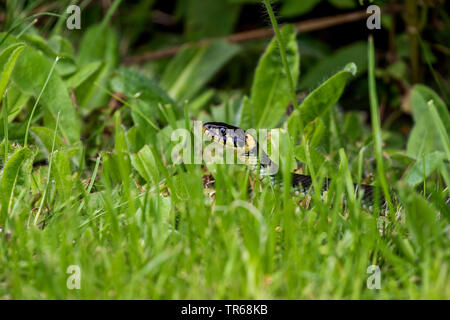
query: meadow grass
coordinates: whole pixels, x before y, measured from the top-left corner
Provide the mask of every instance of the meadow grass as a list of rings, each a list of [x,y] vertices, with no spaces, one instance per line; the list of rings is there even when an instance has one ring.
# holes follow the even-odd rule
[[[249,171],[242,167],[216,165],[215,190],[203,190],[201,166],[191,166],[166,181],[171,197],[156,185],[148,184],[140,187],[125,169],[103,166],[91,191],[92,184],[85,190],[87,182],[74,175],[77,193],[65,200],[57,196],[54,182],[48,185],[48,202],[41,213],[45,218],[37,229],[30,221],[35,213],[33,199],[26,193],[20,193],[11,211],[1,241],[0,292],[3,299],[25,298],[138,299],[338,299],[346,298],[357,299],[447,298],[449,293],[448,269],[448,241],[444,227],[423,243],[414,243],[407,225],[363,212],[356,199],[346,212],[336,199],[332,208],[322,202],[314,203],[307,210],[299,205],[299,198],[291,195],[283,196],[283,190],[263,186],[252,194],[248,194]],[[81,290],[69,290],[66,285],[69,275],[65,272],[71,264],[81,268]],[[371,290],[366,286],[369,265],[378,265],[381,270],[381,290]],[[344,196],[349,168],[344,168],[345,178],[336,177],[335,191],[339,200]],[[110,178],[118,174],[121,184],[112,184]],[[394,224],[395,228],[387,228],[385,224]],[[405,210],[397,208],[401,216]],[[41,168],[41,176],[47,168]]]

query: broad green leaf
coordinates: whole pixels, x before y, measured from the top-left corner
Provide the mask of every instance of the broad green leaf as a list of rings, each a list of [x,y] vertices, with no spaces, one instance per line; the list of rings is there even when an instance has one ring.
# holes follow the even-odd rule
[[[31,130],[34,136],[39,140],[38,143],[42,144],[42,145],[46,150],[47,153],[50,153],[52,149],[54,134],[54,130],[50,129],[46,127],[32,127]],[[59,149],[63,147],[65,145],[62,139],[58,136],[56,136],[55,145],[55,149]]]
[[[52,174],[55,180],[56,184],[56,190],[61,194],[64,199],[69,199],[71,195],[73,179],[71,175],[71,171],[70,166],[69,157],[65,150],[59,150],[53,153]]]
[[[424,115],[429,113],[428,101],[433,100],[437,110],[447,130],[450,131],[450,115],[447,107],[445,103],[435,91],[424,85],[418,84],[413,87],[411,91],[410,101],[413,117],[415,121],[419,121]]]
[[[30,97],[29,95],[22,93],[20,89],[13,83],[15,82],[10,82],[8,86],[8,97],[7,101],[8,105],[8,123],[11,123],[20,112],[26,105]],[[0,114],[0,119],[2,119],[2,111]],[[0,121],[0,127],[3,123],[3,121]]]
[[[146,75],[130,69],[119,69],[113,76],[110,82],[113,91],[121,93],[125,95],[129,99],[135,98],[146,102],[155,106],[158,104],[174,104],[174,102],[164,90],[154,81]]]
[[[49,47],[53,49],[59,56],[64,55],[65,55],[69,58],[74,58],[74,50],[71,42],[66,38],[59,35],[52,35],[48,41],[48,43]]]
[[[163,88],[167,90],[170,96],[175,100],[179,102],[193,98],[202,88],[239,50],[238,45],[230,44],[225,41],[220,40],[200,47],[193,47],[187,46],[170,62],[165,71],[160,84]]]
[[[434,124],[438,131],[440,135],[442,146],[444,147],[448,161],[450,161],[450,144],[449,131],[447,131],[444,125],[442,120],[437,112],[435,104],[433,100],[430,100],[428,103],[429,110],[431,113]]]
[[[14,153],[8,160],[3,170],[0,182],[0,191],[3,210],[9,211],[13,201],[14,194],[19,186],[27,188],[29,186],[34,152],[27,148],[21,148]]]
[[[136,154],[132,154],[131,159],[132,165],[137,172],[148,182],[152,182],[157,185],[159,177],[158,168],[154,158],[153,154],[147,144]]]
[[[436,106],[436,108],[442,120],[448,131],[450,131],[450,115],[447,107],[444,102],[438,94],[428,87],[421,84],[417,84],[412,88],[409,102],[410,102],[412,114],[415,121],[420,120],[425,114],[429,112],[427,104],[428,104],[428,101],[433,100]]]
[[[165,104],[175,105],[175,111],[181,112],[174,102],[164,90],[159,87],[157,83],[147,76],[131,69],[121,69],[116,72],[110,82],[113,91],[121,93],[125,95],[131,105],[140,111],[134,110],[132,112],[132,117],[134,122],[138,127],[139,132],[144,136],[145,136],[154,131],[154,129],[143,116],[154,122],[168,123],[165,118],[160,109],[160,105],[164,106]]]
[[[2,72],[0,74],[0,101],[1,101],[5,91],[18,58],[22,52],[25,48],[25,45],[20,43],[16,43],[11,45],[5,49],[0,53],[0,67],[2,68]]]
[[[26,41],[26,43],[37,50],[42,52],[45,56],[53,60],[58,56],[60,60],[56,66],[56,70],[60,76],[66,76],[72,73],[76,70],[76,67],[74,59],[74,51],[72,47],[70,42],[66,39],[60,36],[55,36],[51,37],[48,41],[36,34],[25,34],[19,39]]]
[[[412,158],[419,159],[424,154],[439,150],[439,151],[443,151],[442,143],[438,132],[433,127],[432,118],[424,115],[424,118],[420,119],[414,126],[410,134],[407,145],[407,152]]]
[[[330,166],[327,165],[327,162],[325,156],[318,151],[314,147],[310,147],[309,150],[309,156],[311,160],[311,162],[314,166],[314,168],[317,172],[321,166],[326,165],[328,169]],[[299,145],[295,146],[294,153],[295,151],[295,157],[300,161],[304,163],[308,163],[307,159],[305,147],[302,143]]]
[[[414,186],[420,183],[430,175],[442,162],[445,157],[444,153],[436,151],[431,153],[426,154],[423,158],[419,158],[409,171],[406,177],[406,179],[409,185]]]
[[[252,87],[250,99],[244,99],[241,113],[240,126],[245,129],[252,128],[256,129],[261,128],[273,128],[279,124],[285,112],[290,100],[290,89],[286,73],[281,58],[276,38],[273,38],[260,60],[256,69]],[[300,59],[297,46],[295,29],[290,24],[281,29],[281,34],[285,43],[287,59],[295,87],[298,80]]]
[[[438,213],[432,208],[424,198],[416,194],[414,191],[407,187],[403,187],[400,191],[400,199],[406,211],[406,220],[405,218],[406,225],[411,234],[412,240],[417,247],[423,249],[429,248],[429,244],[435,240],[439,230],[437,222]]]
[[[160,115],[160,111],[157,105],[153,104],[152,105],[143,101],[139,100],[133,100],[129,102],[140,112],[132,111],[131,115],[134,123],[137,127],[139,133],[142,137],[145,143],[149,143],[150,141],[149,139],[151,135],[155,134],[155,129],[152,125],[148,123],[147,119],[148,120],[154,123],[159,119],[161,119],[164,117]],[[168,121],[164,121],[164,123]]]
[[[311,89],[317,86],[328,76],[341,69],[350,62],[355,62],[358,71],[356,76],[360,75],[367,70],[367,42],[357,42],[342,48],[331,55],[322,59],[315,65],[309,69],[307,73],[303,76],[299,84],[300,87],[304,89]]]
[[[308,95],[299,107],[301,120],[305,125],[324,114],[327,110],[337,103],[344,90],[349,75],[355,75],[356,71],[356,66],[354,63],[350,63],[341,71],[337,73]]]
[[[280,12],[281,16],[286,17],[292,17],[302,15],[311,11],[321,0],[304,0],[300,1],[296,0],[287,0],[283,2],[283,5]]]
[[[37,34],[25,34],[20,37],[20,40],[24,41],[31,47],[32,47],[38,51],[40,51],[45,55],[51,58],[51,59],[55,59],[58,55],[48,44],[47,41]]]
[[[58,112],[60,112],[60,131],[65,139],[70,143],[77,142],[80,138],[80,123],[66,86],[60,77],[57,73],[53,73],[46,88],[42,94],[40,101],[40,106],[44,107],[44,115],[52,119],[56,119]],[[23,93],[37,97],[41,90],[53,63],[32,47],[27,47],[23,50],[21,59],[18,60],[11,77],[17,86]],[[16,42],[16,40],[13,36],[9,36],[4,45]]]
[[[96,84],[105,86],[105,78],[113,69],[118,63],[118,38],[116,33],[112,27],[102,24],[98,24],[89,27],[87,31],[83,32],[83,37],[81,41],[78,57],[78,65],[82,67],[92,62],[101,61],[105,63],[75,90],[79,104],[88,111],[92,110],[107,103],[108,98],[108,94]]]
[[[325,133],[325,125],[323,120],[319,118],[316,118],[316,121],[310,122],[306,127],[305,125],[304,131],[305,135],[311,146],[318,146],[320,143]]]
[[[412,88],[409,100],[415,124],[410,134],[407,145],[407,153],[411,156],[417,159],[421,158],[423,154],[429,153],[435,151],[444,151],[444,149],[438,128],[434,124],[434,122],[428,106],[428,101],[433,100],[437,111],[447,131],[450,132],[450,115],[446,105],[434,91],[423,85],[417,85]]]
[[[97,72],[102,65],[102,63],[103,62],[97,61],[86,64],[82,67],[74,74],[69,78],[66,80],[66,84],[68,88],[76,89],[78,87],[96,72]]]
[[[80,47],[78,54],[78,64],[82,66],[94,61],[105,60],[112,65],[116,65],[118,61],[118,55],[117,48],[118,50],[117,36],[113,29],[109,26],[101,24],[97,24],[89,27],[89,29],[85,31],[81,40]]]

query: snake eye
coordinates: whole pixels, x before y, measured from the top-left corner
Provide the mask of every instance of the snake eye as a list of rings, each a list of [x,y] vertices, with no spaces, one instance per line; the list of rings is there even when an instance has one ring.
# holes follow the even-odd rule
[[[219,129],[219,132],[221,136],[225,136],[226,132],[226,129],[222,127]]]

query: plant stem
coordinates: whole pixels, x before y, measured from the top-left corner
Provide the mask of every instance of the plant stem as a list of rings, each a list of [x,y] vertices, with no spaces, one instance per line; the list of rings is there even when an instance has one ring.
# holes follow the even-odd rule
[[[375,61],[374,44],[373,37],[369,35],[368,59],[369,67],[368,65],[370,107],[372,127],[374,139],[376,160],[377,166],[377,175],[390,211],[393,215],[394,212],[392,203],[385,174],[383,161],[382,150],[382,143],[380,122],[376,89],[375,74]]]
[[[276,37],[279,47],[281,57],[284,68],[287,75],[290,91],[292,102],[294,109],[299,110],[298,105],[295,88],[294,82],[292,78],[291,72],[287,61],[285,45],[284,40],[279,29],[278,24],[269,0],[264,0],[265,5],[271,21]],[[299,119],[299,123],[300,133],[303,134],[303,124],[300,115]]]
[[[35,19],[24,28],[24,29],[15,37],[19,39],[22,35],[26,33],[30,28],[38,22],[38,19],[37,18]]]

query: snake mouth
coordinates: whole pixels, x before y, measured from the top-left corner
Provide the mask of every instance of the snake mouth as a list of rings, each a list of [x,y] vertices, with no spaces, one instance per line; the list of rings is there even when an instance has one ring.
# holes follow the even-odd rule
[[[203,123],[202,130],[203,134],[209,138],[213,141],[218,142],[220,142],[218,131],[219,126],[218,123],[205,123],[204,125]]]
[[[256,140],[250,135],[240,128],[225,123],[217,122],[206,122],[202,127],[203,133],[213,141],[218,143],[226,147],[233,149],[238,152],[242,153],[254,148],[256,145]]]

